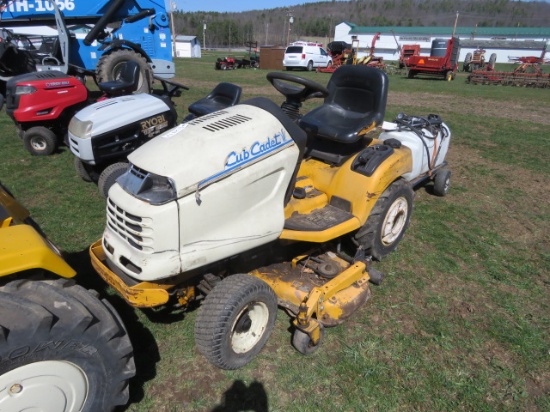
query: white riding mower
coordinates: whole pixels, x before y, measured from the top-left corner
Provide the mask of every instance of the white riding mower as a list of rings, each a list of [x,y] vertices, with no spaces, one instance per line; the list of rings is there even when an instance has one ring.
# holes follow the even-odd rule
[[[130,167],[110,189],[107,201],[107,224],[102,238],[90,247],[91,260],[98,273],[134,307],[176,306],[186,308],[192,301],[203,299],[195,324],[196,345],[209,361],[221,368],[234,369],[246,365],[262,349],[273,327],[278,306],[284,308],[294,320],[293,346],[304,355],[315,351],[321,343],[325,327],[339,325],[370,297],[369,282],[379,284],[383,275],[371,265],[395,249],[408,227],[413,206],[413,185],[435,179],[434,193],[446,195],[451,177],[444,160],[451,137],[450,129],[435,115],[411,118],[401,115],[376,138],[371,131],[384,120],[389,78],[376,68],[352,65],[339,67],[326,86],[286,73],[268,73],[268,80],[287,97],[281,108],[267,98],[255,98],[180,125],[145,144],[129,156]],[[305,99],[324,96],[324,104],[301,116],[298,109]]]
[[[162,85],[162,92],[150,94],[146,93],[132,94],[111,98],[94,103],[77,112],[72,118],[68,128],[68,145],[75,156],[74,162],[77,173],[83,180],[97,183],[99,191],[106,198],[109,189],[120,175],[128,168],[127,155],[156,136],[177,125],[177,113],[172,98],[179,95],[182,90],[189,90],[186,86],[166,79],[156,78]],[[235,104],[239,101],[241,93],[240,87],[230,83],[219,83],[209,95],[189,106],[189,113],[183,121],[188,121],[192,119]],[[139,66],[126,63],[124,67],[120,79],[101,84],[107,92],[110,88],[117,90],[124,84],[135,84],[134,91],[139,83]]]

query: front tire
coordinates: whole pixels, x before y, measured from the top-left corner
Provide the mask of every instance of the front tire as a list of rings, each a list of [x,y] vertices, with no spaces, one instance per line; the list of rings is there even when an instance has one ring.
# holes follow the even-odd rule
[[[98,188],[100,193],[104,198],[108,198],[108,193],[110,188],[116,181],[121,175],[125,173],[128,167],[128,163],[124,162],[118,162],[108,166],[102,171],[99,177],[98,184]]]
[[[128,381],[135,373],[132,347],[126,331],[117,313],[107,301],[99,300],[96,295],[67,279],[60,279],[53,281],[15,280],[0,288],[0,400],[1,410],[39,410],[45,412],[83,411],[87,412],[111,411],[118,405],[126,404],[129,396]]]
[[[38,127],[33,127],[24,132],[23,137],[24,146],[28,152],[35,156],[45,156],[53,154],[58,147],[59,144],[58,139],[54,132],[43,126],[36,126]]]
[[[296,350],[302,354],[307,356],[313,354],[319,348],[324,337],[324,327],[320,323],[320,338],[318,344],[313,344],[313,343],[309,335],[299,329],[295,329],[292,339],[292,344]]]
[[[235,369],[245,366],[259,353],[264,346],[274,326],[277,312],[277,299],[271,287],[263,281],[248,274],[237,274],[228,277],[219,282],[206,297],[198,313],[195,325],[195,337],[197,349],[214,365],[223,369]]]
[[[76,172],[79,177],[86,182],[98,182],[99,175],[93,166],[87,165],[83,161],[75,156],[74,160],[74,164]]]
[[[396,249],[410,223],[410,218],[412,213],[414,193],[409,184],[403,179],[399,179],[393,183],[385,190],[376,203],[363,227],[355,234],[355,239],[363,248],[367,255],[371,255],[375,260],[380,260]]]
[[[435,176],[434,182],[433,193],[437,196],[443,197],[447,195],[450,188],[451,174],[450,170],[444,168],[438,171]]]
[[[150,93],[152,86],[152,71],[145,58],[140,54],[128,49],[119,49],[101,57],[97,66],[97,83],[100,83],[108,81],[113,81],[119,78],[121,72],[124,66],[127,61],[134,61],[140,65],[140,73],[138,87],[135,93]]]

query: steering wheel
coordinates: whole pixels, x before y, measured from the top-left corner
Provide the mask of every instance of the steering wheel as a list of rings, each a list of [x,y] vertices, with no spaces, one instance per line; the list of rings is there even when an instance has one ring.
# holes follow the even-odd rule
[[[177,97],[182,94],[181,93],[180,89],[186,90],[190,89],[186,86],[177,82],[170,80],[158,77],[159,76],[154,76],[155,79],[161,82],[163,89],[164,93],[170,97]]]
[[[318,83],[311,80],[287,73],[279,72],[269,72],[266,77],[275,88],[279,92],[284,95],[289,103],[300,103],[311,98],[323,98],[329,95],[327,88]],[[303,87],[296,86],[298,85]]]

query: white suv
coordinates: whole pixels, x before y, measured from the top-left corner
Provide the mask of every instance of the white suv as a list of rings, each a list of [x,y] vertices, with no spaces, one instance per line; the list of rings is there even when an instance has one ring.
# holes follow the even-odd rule
[[[322,67],[324,68],[330,66],[332,62],[331,58],[326,51],[322,48],[320,44],[304,42],[296,42],[291,44],[286,48],[283,61],[283,65],[287,70],[291,70],[295,68],[299,68],[311,71],[317,67]]]

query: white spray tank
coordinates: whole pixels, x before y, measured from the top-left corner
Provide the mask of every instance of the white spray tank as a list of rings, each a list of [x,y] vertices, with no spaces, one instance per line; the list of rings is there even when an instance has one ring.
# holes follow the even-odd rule
[[[410,116],[401,113],[396,117],[395,122],[383,122],[382,126],[383,132],[379,137],[380,140],[385,141],[389,139],[395,139],[400,141],[403,146],[407,147],[411,150],[412,158],[412,170],[402,176],[408,181],[412,181],[422,176],[444,164],[451,138],[451,133],[449,127],[443,122],[439,116],[430,114],[426,117]]]

